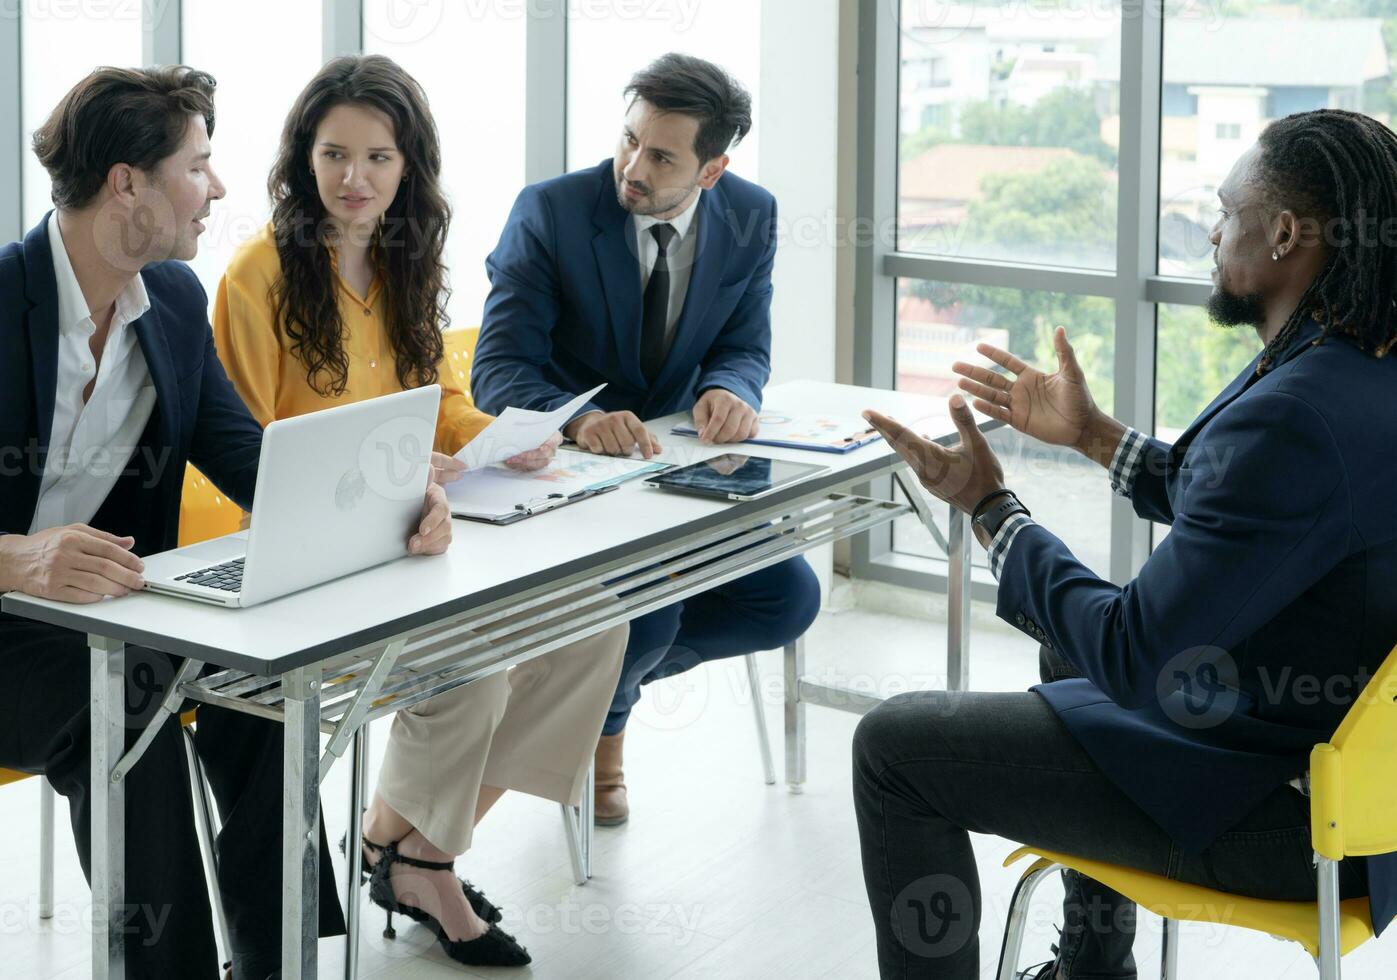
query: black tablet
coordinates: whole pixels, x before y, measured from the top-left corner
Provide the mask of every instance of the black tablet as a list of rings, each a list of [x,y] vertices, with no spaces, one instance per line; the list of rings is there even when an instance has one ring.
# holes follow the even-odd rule
[[[827,471],[829,467],[811,464],[791,462],[729,452],[702,462],[670,470],[645,480],[645,485],[672,491],[730,500],[743,501],[759,499],[782,488]]]

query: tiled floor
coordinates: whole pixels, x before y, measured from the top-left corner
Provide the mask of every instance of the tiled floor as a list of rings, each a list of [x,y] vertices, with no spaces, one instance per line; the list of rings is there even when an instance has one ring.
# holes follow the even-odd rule
[[[396,941],[381,938],[382,913],[365,907],[360,976],[369,978],[529,977],[552,980],[703,978],[782,978],[852,980],[877,977],[872,926],[863,893],[850,793],[849,747],[855,715],[810,708],[809,780],[803,796],[763,784],[745,674],[735,662],[682,676],[651,692],[627,734],[627,764],[634,817],[626,827],[596,831],[595,878],[583,888],[573,885],[558,807],[535,799],[508,796],[484,822],[459,868],[506,910],[504,925],[531,949],[535,963],[527,970],[463,970],[446,960],[421,927],[400,925]],[[56,919],[40,924],[34,907],[37,869],[37,790],[33,780],[0,791],[0,977],[73,980],[87,976],[89,899],[60,810]],[[883,693],[941,684],[945,629],[936,622],[840,608],[838,601],[818,622],[808,642],[809,671],[832,681],[871,687]],[[1299,948],[1236,929],[1192,925],[1184,929],[1181,977],[1191,980],[1300,980],[1316,976],[1312,963]],[[1019,633],[979,624],[972,639],[972,685],[979,689],[1023,689],[1036,678],[1035,647]],[[1016,873],[999,866],[1013,845],[998,839],[976,838],[985,908],[981,947],[995,955]],[[1388,980],[1397,975],[1397,940],[1389,935],[1345,960],[1347,980]],[[1054,934],[1054,883],[1041,889],[1023,962],[1041,961]],[[776,653],[760,655],[768,723],[781,769],[780,659]],[[343,764],[332,771],[323,796],[332,840],[345,825],[347,782]],[[1142,978],[1158,974],[1159,920],[1143,914],[1136,948]],[[342,976],[342,941],[321,942],[321,977]],[[387,733],[382,722],[375,732],[374,771]]]

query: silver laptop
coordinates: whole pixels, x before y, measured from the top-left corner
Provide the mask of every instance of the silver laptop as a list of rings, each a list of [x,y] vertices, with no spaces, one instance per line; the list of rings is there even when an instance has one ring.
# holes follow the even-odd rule
[[[431,385],[273,422],[266,429],[263,439],[250,529],[145,558],[146,590],[232,607],[250,606],[405,556],[407,542],[418,524],[430,474],[430,458],[440,398],[440,386]]]

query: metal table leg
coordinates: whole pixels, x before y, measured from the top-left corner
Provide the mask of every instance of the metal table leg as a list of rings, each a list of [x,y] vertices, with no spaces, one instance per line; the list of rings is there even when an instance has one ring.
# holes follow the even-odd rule
[[[55,793],[46,776],[40,775],[39,780],[40,802],[40,884],[39,919],[50,920],[54,915],[53,901],[54,851],[55,825]]]
[[[124,951],[121,946],[125,879],[125,840],[124,783],[110,778],[125,749],[124,667],[125,644],[89,633],[90,663],[91,818],[90,833],[91,857],[91,886],[93,906],[92,971],[93,980],[122,980],[125,976]]]
[[[347,870],[345,980],[356,980],[358,968],[358,927],[360,912],[362,849],[359,843],[362,833],[362,810],[367,772],[367,722],[353,732],[348,829],[346,839]]]
[[[806,705],[800,695],[800,684],[805,672],[805,658],[804,637],[795,640],[784,648],[784,678],[785,772],[788,789],[791,793],[802,793],[806,776]]]
[[[319,819],[319,737],[320,693],[319,672],[314,668],[300,668],[283,675],[285,724],[284,753],[282,878],[282,977],[286,980],[317,977]]]
[[[947,580],[947,691],[964,691],[969,689],[969,658],[971,583],[971,562],[969,552],[971,530],[969,516],[951,506]]]

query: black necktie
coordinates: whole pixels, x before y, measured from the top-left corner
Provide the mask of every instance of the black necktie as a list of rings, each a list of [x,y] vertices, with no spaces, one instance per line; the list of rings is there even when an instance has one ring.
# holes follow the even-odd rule
[[[641,337],[641,366],[647,382],[653,383],[659,374],[665,358],[670,286],[670,278],[667,259],[667,249],[677,232],[671,224],[664,223],[651,226],[650,231],[658,247],[658,253],[643,299],[643,313]]]

